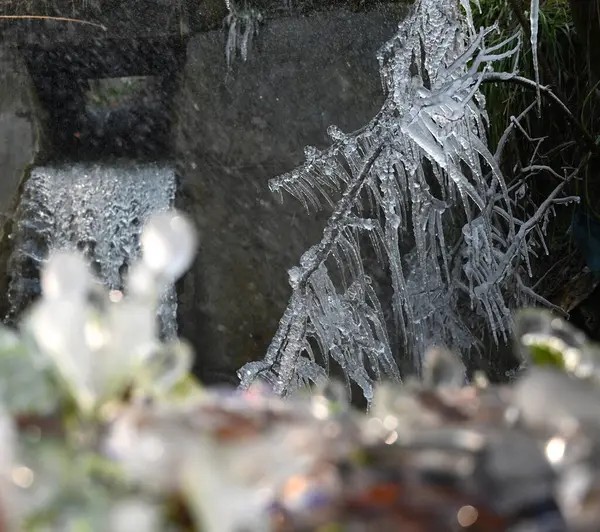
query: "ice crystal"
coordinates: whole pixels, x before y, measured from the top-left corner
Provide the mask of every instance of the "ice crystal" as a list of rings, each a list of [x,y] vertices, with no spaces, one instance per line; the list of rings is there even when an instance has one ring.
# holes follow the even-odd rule
[[[140,281],[134,277],[138,290],[130,291],[126,282],[127,297],[113,302],[94,280],[83,256],[64,251],[53,252],[41,272],[42,298],[33,305],[22,325],[47,360],[51,360],[81,410],[90,410],[102,399],[129,384],[130,374],[137,373],[140,384],[146,380],[161,388],[169,388],[185,374],[191,362],[190,351],[176,340],[159,344],[156,314],[162,289],[166,284],[175,282],[189,265],[195,252],[196,235],[189,222],[175,211],[152,214],[142,233],[142,259],[134,265],[134,271],[146,268],[150,273],[145,277],[147,284],[160,288],[140,290]],[[12,350],[19,351],[19,344],[15,341]],[[40,376],[37,381],[42,384],[44,380]]]
[[[272,192],[289,192],[307,208],[319,209],[324,202],[334,207],[320,243],[303,254],[299,266],[289,271],[293,294],[264,360],[245,365],[239,373],[243,389],[259,378],[273,383],[275,391],[283,396],[329,372],[329,358],[340,364],[347,379],[359,385],[370,402],[374,380],[385,378],[400,379],[398,349],[406,352],[416,373],[422,370],[421,354],[430,345],[448,345],[466,355],[477,343],[473,334],[485,327],[496,340],[505,339],[511,323],[511,309],[538,298],[522,280],[530,273],[530,257],[544,241],[540,223],[559,199],[561,187],[533,214],[517,204],[525,180],[509,187],[498,165],[502,145],[494,155],[487,146],[485,100],[479,88],[496,61],[516,56],[520,46],[519,34],[490,47],[485,39],[496,27],[475,31],[468,0],[419,0],[394,37],[382,47],[378,55],[386,99],[379,114],[361,130],[347,135],[334,125],[327,129],[333,143],[327,151],[306,148],[306,162],[300,167],[271,181]],[[393,293],[391,320],[363,263],[367,241],[387,268]]]

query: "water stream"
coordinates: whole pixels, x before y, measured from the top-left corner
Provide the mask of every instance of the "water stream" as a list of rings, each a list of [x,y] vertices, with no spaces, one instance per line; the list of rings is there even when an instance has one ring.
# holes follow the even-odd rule
[[[51,251],[58,250],[77,250],[85,255],[98,278],[112,290],[121,290],[129,265],[140,255],[139,234],[149,214],[172,207],[175,191],[175,177],[173,168],[165,164],[120,161],[114,164],[100,163],[71,163],[59,166],[35,167],[26,183],[16,215],[13,235],[13,251],[8,266],[11,276],[8,294],[10,309],[7,319],[11,322],[39,292],[39,267]],[[172,338],[176,333],[176,292],[172,287],[163,297],[158,316],[162,335]]]

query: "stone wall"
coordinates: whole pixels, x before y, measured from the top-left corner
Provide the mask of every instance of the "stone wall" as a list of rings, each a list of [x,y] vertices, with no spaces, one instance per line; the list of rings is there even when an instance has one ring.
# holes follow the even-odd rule
[[[318,242],[327,213],[308,216],[292,197],[286,197],[283,205],[268,191],[267,180],[302,163],[304,146],[308,144],[323,148],[328,145],[326,129],[332,123],[348,132],[365,124],[380,108],[383,98],[375,51],[394,33],[399,15],[385,12],[353,13],[338,11],[305,17],[271,20],[254,41],[246,64],[238,60],[232,72],[227,72],[224,55],[225,39],[223,32],[213,32],[195,36],[188,45],[186,66],[176,101],[178,112],[175,136],[177,165],[180,182],[179,207],[191,214],[201,234],[199,257],[179,287],[180,334],[192,341],[197,353],[197,372],[204,381],[235,380],[235,370],[246,361],[262,358],[290,295],[286,272],[309,246]]]

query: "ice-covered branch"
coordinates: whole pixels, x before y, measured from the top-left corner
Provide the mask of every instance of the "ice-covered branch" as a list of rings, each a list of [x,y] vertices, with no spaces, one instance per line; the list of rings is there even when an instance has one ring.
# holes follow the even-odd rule
[[[522,246],[527,234],[531,231],[541,222],[543,217],[546,216],[548,209],[559,200],[559,196],[567,184],[576,177],[585,166],[590,157],[589,153],[581,162],[578,168],[561,181],[550,194],[542,203],[531,217],[524,223],[521,226],[499,264],[492,277],[487,280],[486,283],[475,289],[476,296],[480,296],[493,285],[498,283],[503,280],[510,266],[510,264],[518,254],[518,249]]]
[[[335,244],[340,232],[344,227],[344,221],[350,214],[352,210],[356,205],[361,191],[376,159],[383,149],[383,144],[379,144],[366,159],[360,172],[353,181],[351,186],[346,190],[333,213],[328,221],[321,241],[314,250],[312,249],[305,253],[301,261],[303,265],[300,271],[294,270],[291,276],[291,284],[295,291],[304,292],[309,278],[323,263],[329,256]]]
[[[544,233],[550,210],[562,200],[563,187],[573,176],[561,177],[561,184],[530,218],[531,205],[523,205],[528,182],[521,174],[511,183],[504,176],[498,163],[511,132],[524,131],[519,123],[534,104],[512,120],[493,154],[487,145],[485,101],[479,89],[481,83],[512,82],[536,90],[536,83],[516,75],[491,72],[493,63],[516,55],[521,41],[517,36],[488,47],[485,41],[491,30],[475,31],[469,13],[462,13],[459,0],[419,0],[395,37],[383,46],[378,55],[386,99],[381,110],[368,125],[348,135],[333,126],[328,129],[333,145],[322,152],[308,146],[304,165],[271,181],[270,188],[276,192],[287,191],[308,207],[320,208],[322,198],[333,206],[333,213],[324,230],[322,241],[303,254],[299,265],[289,271],[293,294],[264,360],[246,365],[238,372],[244,388],[257,378],[267,379],[281,396],[328,374],[330,358],[342,368],[347,380],[359,384],[368,400],[372,397],[373,381],[383,378],[400,379],[398,364],[401,355],[419,374],[422,354],[428,345],[449,345],[467,355],[476,343],[473,337],[485,327],[496,338],[505,335],[511,323],[511,309],[531,300],[547,304],[523,283],[524,276],[532,274],[531,260],[538,246],[545,250]],[[381,289],[371,278],[364,263],[367,241],[388,273],[388,298],[380,300]],[[557,104],[574,124],[577,120],[548,88],[540,85],[540,93]],[[525,173],[547,169],[532,160]]]

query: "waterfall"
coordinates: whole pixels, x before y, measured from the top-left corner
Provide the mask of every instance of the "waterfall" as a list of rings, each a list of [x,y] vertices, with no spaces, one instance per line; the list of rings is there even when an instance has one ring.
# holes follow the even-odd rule
[[[171,208],[175,192],[175,177],[173,168],[169,165],[120,161],[114,164],[100,163],[71,163],[58,166],[35,167],[25,184],[15,218],[13,234],[13,250],[8,266],[11,274],[8,297],[10,310],[7,319],[11,322],[39,292],[39,266],[53,250],[76,250],[85,255],[97,277],[112,290],[121,290],[129,265],[140,256],[139,235],[149,214]],[[163,297],[158,315],[162,336],[173,338],[176,334],[176,294],[173,286]]]

